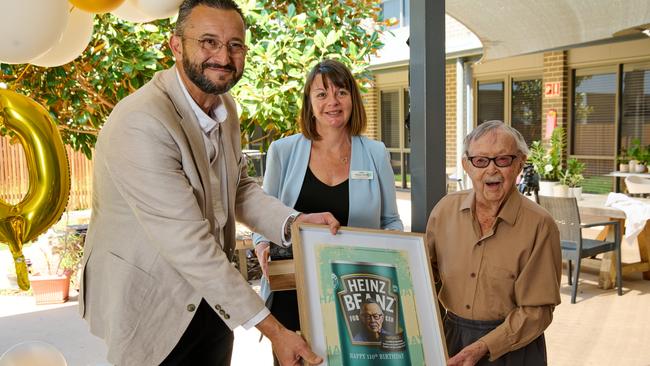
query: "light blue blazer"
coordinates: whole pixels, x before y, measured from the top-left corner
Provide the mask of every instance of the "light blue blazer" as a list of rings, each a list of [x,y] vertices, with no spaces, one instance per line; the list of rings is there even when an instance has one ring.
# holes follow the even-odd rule
[[[350,167],[349,188],[349,211],[348,226],[355,227],[396,230],[403,230],[403,225],[397,209],[394,174],[390,164],[389,155],[383,143],[360,136],[353,136]],[[296,203],[302,187],[309,160],[312,142],[301,134],[297,134],[274,141],[269,147],[266,160],[267,165],[263,183],[263,188],[266,193],[278,198],[287,206],[294,207]],[[271,292],[267,282],[263,277],[261,285],[261,295],[265,300]],[[353,179],[353,173],[358,171],[363,172],[372,172],[372,179]],[[253,237],[254,246],[268,239],[254,232]]]

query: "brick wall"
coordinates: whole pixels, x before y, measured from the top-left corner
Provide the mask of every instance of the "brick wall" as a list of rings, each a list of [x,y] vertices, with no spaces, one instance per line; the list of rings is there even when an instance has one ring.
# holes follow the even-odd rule
[[[548,83],[560,82],[560,91],[559,96],[548,97],[544,95],[542,102],[542,131],[545,131],[546,123],[546,117],[548,112],[553,109],[557,111],[557,125],[567,128],[568,124],[568,92],[569,76],[568,57],[566,51],[556,51],[544,53],[543,70],[543,87]]]
[[[365,132],[362,134],[369,138],[377,140],[379,139],[378,124],[379,108],[378,110],[379,93],[374,83],[369,87],[367,88],[367,92],[362,93],[362,99],[365,107],[367,118],[367,126]]]
[[[456,167],[456,135],[457,131],[456,126],[457,123],[456,118],[456,66],[455,62],[446,64],[446,76],[445,80],[446,106],[446,167]]]

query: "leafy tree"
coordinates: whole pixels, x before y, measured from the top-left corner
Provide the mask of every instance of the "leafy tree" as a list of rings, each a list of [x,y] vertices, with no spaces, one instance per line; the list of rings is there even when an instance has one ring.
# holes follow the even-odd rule
[[[363,85],[371,79],[367,68],[370,55],[381,47],[379,35],[385,28],[385,22],[379,21],[379,0],[339,0],[327,4],[314,0],[292,0],[282,1],[240,0],[248,22],[247,41],[250,46],[245,75],[232,92],[241,105],[242,135],[245,143],[256,133],[272,139],[296,132],[304,79],[309,69],[322,58],[336,58],[347,64]],[[80,57],[70,63],[59,67],[45,68],[29,65],[0,64],[2,72],[0,81],[15,91],[27,95],[46,107],[60,127],[65,143],[84,152],[89,158],[96,139],[96,134],[117,102],[150,80],[155,72],[170,67],[174,62],[167,42],[174,25],[171,20],[159,20],[151,23],[137,24],[123,21],[109,14],[95,16],[95,30],[89,46]]]
[[[247,37],[251,48],[248,53],[246,71],[234,93],[242,108],[241,115],[244,141],[254,142],[264,139],[266,141],[297,132],[297,124],[302,98],[302,91],[307,72],[319,61],[326,58],[337,59],[348,65],[364,88],[372,78],[368,69],[370,55],[376,52],[382,45],[378,37],[388,23],[378,19],[380,1],[375,0],[339,1],[324,2],[315,0],[289,1],[264,1],[250,0],[242,4],[249,26]]]
[[[172,54],[166,43],[172,26],[169,20],[162,20],[146,24],[136,24],[123,21],[109,14],[95,16],[95,28],[90,44],[81,56],[74,61],[60,67],[46,68],[29,65],[14,65],[2,64],[2,81],[17,92],[27,95],[46,107],[59,125],[65,143],[84,152],[89,158],[96,139],[96,135],[117,102],[141,86],[152,77],[155,72],[173,64]]]

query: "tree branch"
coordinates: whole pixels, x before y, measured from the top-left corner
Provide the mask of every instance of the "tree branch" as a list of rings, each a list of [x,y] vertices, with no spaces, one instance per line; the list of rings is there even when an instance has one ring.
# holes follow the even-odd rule
[[[89,84],[85,78],[78,73],[76,73],[75,78],[78,82],[81,89],[90,94],[99,102],[104,105],[112,109],[116,106],[107,100],[101,95],[95,91],[93,87]]]
[[[57,125],[58,129],[76,133],[92,135],[98,136],[98,131],[96,130],[84,130],[72,128],[69,127],[64,125]]]

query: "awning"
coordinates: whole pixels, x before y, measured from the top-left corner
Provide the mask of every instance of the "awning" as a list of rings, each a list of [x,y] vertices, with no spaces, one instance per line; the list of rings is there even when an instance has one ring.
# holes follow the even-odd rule
[[[487,1],[465,0],[446,0],[446,13],[457,20],[478,36],[483,45],[483,60],[490,60],[524,54],[573,47],[597,41],[611,40],[615,37],[639,37],[644,36],[642,32],[650,27],[650,0],[491,0]]]

